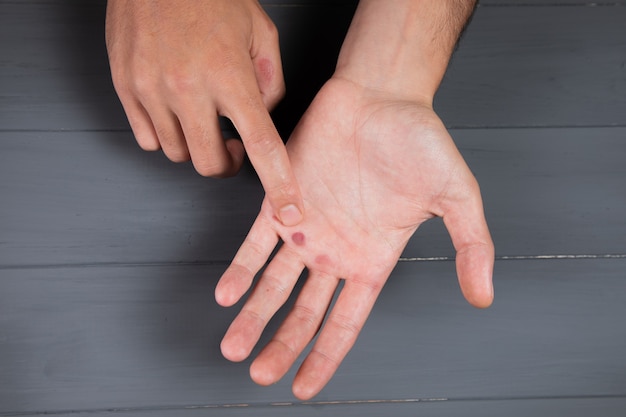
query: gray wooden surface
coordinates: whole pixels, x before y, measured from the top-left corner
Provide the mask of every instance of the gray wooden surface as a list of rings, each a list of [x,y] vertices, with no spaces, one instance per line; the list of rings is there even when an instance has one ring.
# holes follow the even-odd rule
[[[0,416],[22,415],[211,416],[355,415],[424,416],[626,416],[626,237],[626,2],[483,0],[450,66],[435,105],[481,184],[488,218],[497,249],[495,305],[484,311],[472,310],[461,297],[454,276],[453,251],[440,221],[428,222],[408,245],[357,344],[329,386],[311,403],[296,403],[289,390],[293,371],[280,384],[267,388],[256,387],[248,378],[247,364],[231,364],[219,354],[219,340],[237,310],[218,307],[213,298],[214,285],[251,225],[263,192],[249,166],[236,178],[221,181],[199,177],[189,164],[172,164],[159,153],[144,153],[137,147],[111,86],[103,41],[104,0],[0,0]],[[275,114],[276,124],[286,137],[317,88],[330,73],[356,1],[267,0],[265,7],[280,29],[288,95]]]

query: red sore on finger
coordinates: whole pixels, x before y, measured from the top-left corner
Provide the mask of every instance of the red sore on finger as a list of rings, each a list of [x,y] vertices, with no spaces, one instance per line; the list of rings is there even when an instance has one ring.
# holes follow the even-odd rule
[[[257,76],[258,75],[262,78],[258,81],[260,84],[269,85],[275,73],[275,69],[272,61],[266,58],[261,58],[256,61]]]
[[[305,235],[301,232],[296,232],[291,236],[293,243],[299,246],[303,246],[305,243],[305,239],[306,241]]]
[[[315,262],[318,266],[322,266],[330,264],[330,259],[327,255],[323,254],[321,255],[316,256],[315,261]]]

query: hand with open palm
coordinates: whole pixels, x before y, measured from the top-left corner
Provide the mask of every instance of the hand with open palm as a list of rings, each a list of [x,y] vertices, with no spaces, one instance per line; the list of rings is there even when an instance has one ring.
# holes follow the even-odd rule
[[[216,298],[221,305],[230,306],[237,302],[250,287],[256,274],[265,264],[281,239],[284,243],[267,266],[240,313],[232,324],[222,342],[222,352],[229,360],[240,361],[248,357],[269,320],[286,301],[304,268],[308,268],[308,276],[293,308],[273,338],[251,365],[252,379],[263,386],[280,380],[318,331],[320,335],[296,376],[292,390],[298,398],[307,399],[317,394],[330,379],[354,343],[379,294],[409,239],[423,222],[435,216],[442,217],[455,246],[458,279],[464,296],[475,307],[488,307],[493,299],[492,278],[494,249],[484,216],[480,192],[476,181],[440,120],[427,102],[403,101],[336,76],[323,87],[298,125],[287,145],[289,157],[304,198],[305,220],[295,227],[281,225],[266,199],[248,236],[216,288]],[[324,326],[319,330],[341,279],[345,284]]]

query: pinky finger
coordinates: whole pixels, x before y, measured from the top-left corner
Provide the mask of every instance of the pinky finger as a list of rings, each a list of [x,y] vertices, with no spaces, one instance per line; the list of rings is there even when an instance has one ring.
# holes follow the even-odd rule
[[[366,282],[358,282],[347,280],[312,350],[307,357],[298,372],[294,381],[293,388],[294,395],[301,400],[307,400],[317,395],[333,376],[339,366],[354,344],[382,288],[377,285],[370,285]]]

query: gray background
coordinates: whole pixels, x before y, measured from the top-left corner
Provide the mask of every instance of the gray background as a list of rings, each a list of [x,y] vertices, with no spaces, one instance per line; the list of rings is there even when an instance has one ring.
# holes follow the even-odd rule
[[[480,183],[497,252],[495,304],[486,311],[473,310],[462,298],[455,279],[452,246],[440,221],[429,221],[413,238],[383,292],[359,340],[328,387],[310,403],[297,403],[289,391],[294,372],[272,388],[257,387],[248,379],[248,362],[232,365],[219,354],[219,341],[237,310],[216,306],[212,289],[250,227],[264,193],[249,166],[236,179],[216,180],[199,177],[190,164],[172,164],[160,153],[145,153],[137,147],[110,82],[104,44],[104,0],[1,0],[0,13],[0,416],[53,414],[65,417],[98,415],[127,416],[429,416],[626,416],[626,237],[626,2],[483,0],[454,58],[436,100],[436,107]],[[279,129],[286,138],[318,88],[329,75],[356,2],[352,1],[276,0],[263,3],[280,30],[288,95],[274,114]]]

